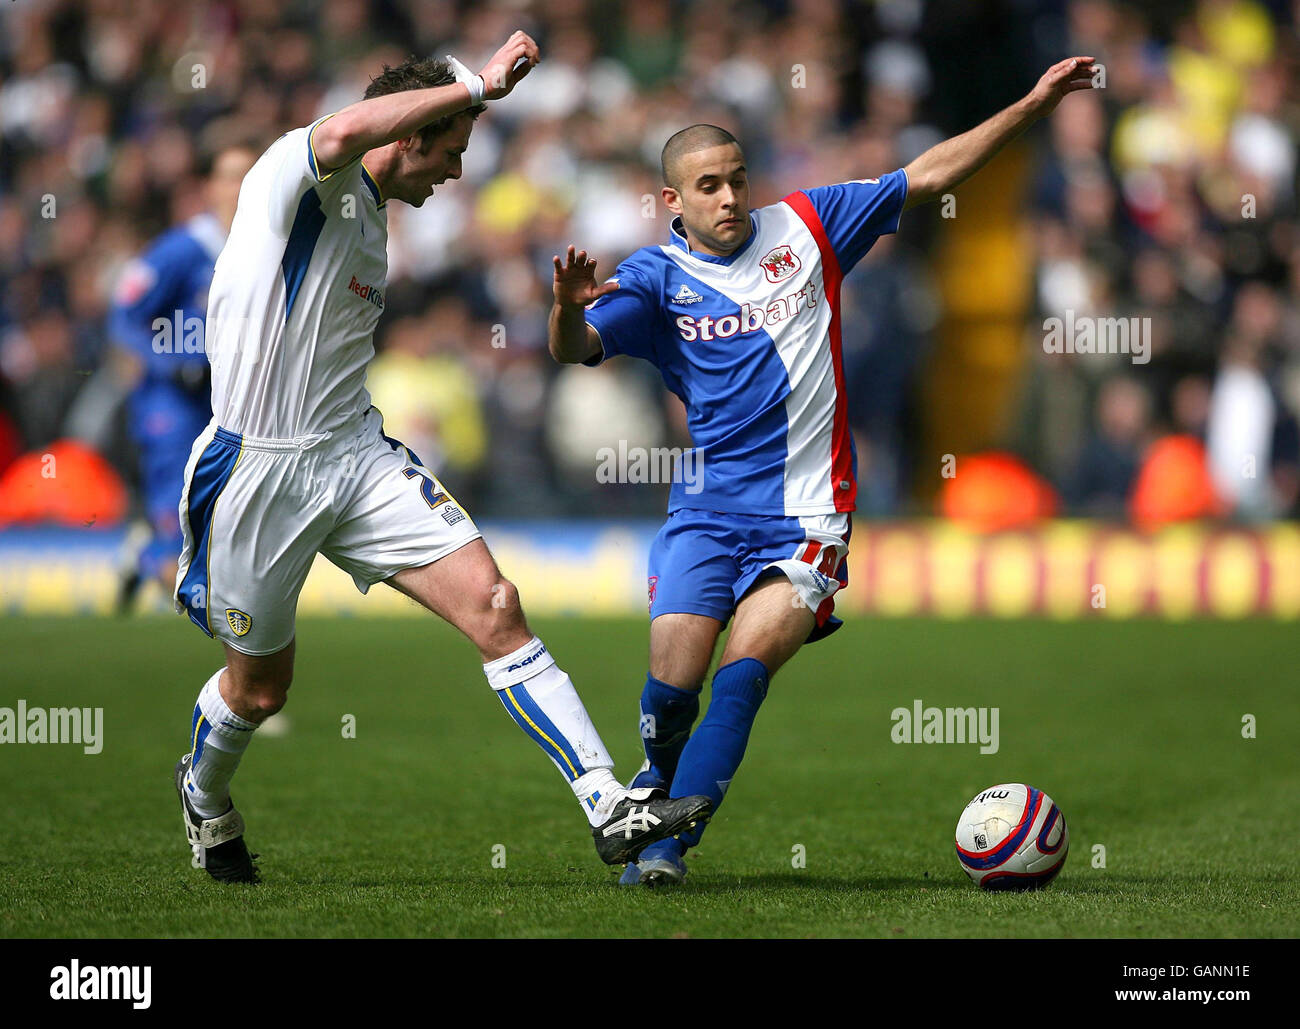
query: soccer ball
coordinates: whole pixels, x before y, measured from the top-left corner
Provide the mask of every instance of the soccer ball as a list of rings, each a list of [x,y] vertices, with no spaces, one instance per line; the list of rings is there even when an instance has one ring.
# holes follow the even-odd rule
[[[1000,784],[982,791],[965,806],[956,829],[956,853],[963,869],[977,885],[987,890],[1020,891],[1040,888],[1055,878],[1067,858],[1069,841],[1068,832],[1063,814],[1047,794],[1027,784]]]

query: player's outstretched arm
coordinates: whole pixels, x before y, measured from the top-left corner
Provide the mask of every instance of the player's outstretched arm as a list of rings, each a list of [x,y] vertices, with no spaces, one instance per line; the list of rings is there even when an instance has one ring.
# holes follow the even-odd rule
[[[1037,120],[1051,113],[1067,93],[1092,87],[1094,57],[1079,56],[1066,59],[1049,68],[1027,96],[971,130],[936,145],[922,154],[905,167],[909,186],[905,209],[937,198],[958,185],[984,166],[998,151]]]
[[[555,271],[553,289],[555,299],[549,320],[548,344],[551,354],[557,362],[568,364],[589,360],[602,352],[599,334],[586,322],[584,312],[587,305],[619,288],[616,280],[598,285],[595,278],[596,258],[589,259],[585,250],[575,254],[575,247],[569,245],[564,263],[557,255],[553,257]]]
[[[316,127],[311,143],[324,172],[341,167],[358,155],[412,135],[425,125],[478,103],[465,83],[457,82],[429,89],[408,90],[360,101],[345,108]],[[540,59],[537,44],[524,32],[516,31],[480,72],[484,90],[481,99],[495,100],[506,96]]]

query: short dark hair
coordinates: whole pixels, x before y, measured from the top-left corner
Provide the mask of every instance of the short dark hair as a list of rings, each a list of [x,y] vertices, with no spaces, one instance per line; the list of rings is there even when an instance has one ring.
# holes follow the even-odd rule
[[[455,74],[446,60],[430,58],[421,59],[411,56],[395,67],[384,64],[382,73],[372,78],[364,93],[363,100],[408,90],[432,88],[449,85],[456,81]],[[482,104],[445,116],[427,124],[418,131],[422,148],[427,147],[433,139],[449,129],[456,118],[466,114],[475,119],[485,108]]]
[[[233,150],[243,150],[256,161],[267,147],[263,141],[241,136],[229,136],[220,140],[208,140],[201,143],[197,149],[195,161],[195,172],[200,178],[207,179],[213,175],[218,160],[226,153]]]
[[[661,169],[665,184],[677,189],[677,177],[681,158],[690,153],[726,144],[739,144],[738,140],[727,130],[710,124],[696,124],[679,131],[669,138],[661,152]]]

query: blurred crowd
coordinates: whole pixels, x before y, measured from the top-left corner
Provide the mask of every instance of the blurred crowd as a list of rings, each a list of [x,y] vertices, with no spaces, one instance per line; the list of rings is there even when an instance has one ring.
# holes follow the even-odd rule
[[[479,518],[660,513],[665,490],[596,482],[597,450],[623,440],[644,447],[689,445],[683,412],[649,367],[626,359],[594,369],[557,367],[545,349],[552,257],[572,242],[596,255],[606,273],[636,247],[664,241],[669,217],[659,197],[658,151],[672,131],[701,120],[728,127],[743,141],[757,207],[802,187],[886,173],[1025,94],[1049,64],[1073,52],[1103,61],[1106,88],[1075,94],[1024,139],[1032,169],[1021,207],[1033,281],[1011,433],[985,444],[1013,452],[1057,493],[1064,511],[1121,518],[1154,441],[1177,434],[1199,440],[1222,513],[1251,518],[1296,514],[1300,474],[1300,247],[1296,206],[1298,3],[1264,0],[1122,3],[1111,0],[716,0],[516,0],[502,3],[431,0],[20,0],[0,6],[0,472],[19,455],[73,439],[103,455],[129,485],[138,478],[106,314],[121,271],[158,233],[203,209],[203,163],[227,143],[265,144],[359,98],[370,75],[411,55],[454,55],[476,69],[516,27],[538,39],[544,62],[476,124],[460,181],[445,185],[421,210],[391,204],[388,294],[368,386],[391,434],[405,440]],[[920,395],[945,294],[928,256],[935,239],[957,227],[932,210],[908,213],[899,236],[882,239],[844,285],[844,354],[866,513],[885,516],[918,511]],[[1044,352],[1043,320],[1065,312],[1151,319],[1151,360]]]
[[[1253,519],[1297,513],[1300,476],[1300,241],[1296,204],[1296,137],[1300,127],[1295,10],[1236,0],[1199,0],[1168,23],[1168,38],[1156,44],[1150,22],[1138,9],[1102,2],[1071,4],[1068,23],[1073,49],[1106,55],[1106,88],[1079,94],[1061,105],[1040,142],[1030,203],[1036,252],[1036,305],[1041,319],[1068,310],[1087,316],[1135,318],[1149,336],[1148,364],[1135,364],[1128,358],[1037,354],[1017,439],[1035,467],[1051,471],[1068,506],[1083,513],[1111,514],[1121,511],[1156,437],[1173,434],[1201,441],[1218,511]]]

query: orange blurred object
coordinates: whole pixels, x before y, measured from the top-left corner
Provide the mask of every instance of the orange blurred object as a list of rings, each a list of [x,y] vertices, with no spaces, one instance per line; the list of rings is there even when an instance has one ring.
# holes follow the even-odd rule
[[[1019,459],[1009,454],[994,452],[957,457],[953,476],[945,480],[940,498],[940,509],[943,516],[961,522],[977,531],[991,532],[1025,526],[1054,515],[1059,505],[1057,496],[1049,484]]]
[[[1225,512],[1225,506],[1214,489],[1204,447],[1196,437],[1188,435],[1174,435],[1161,438],[1151,445],[1143,461],[1129,500],[1129,509],[1132,520],[1141,528],[1151,528],[1176,521],[1219,516]]]
[[[52,522],[74,527],[111,526],[121,522],[127,511],[128,495],[124,484],[109,464],[94,450],[76,441],[61,440],[38,452],[26,453],[13,462],[0,477],[0,526]]]

